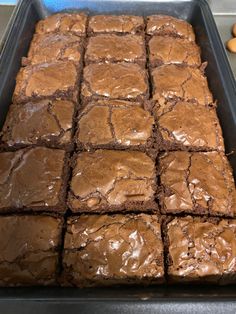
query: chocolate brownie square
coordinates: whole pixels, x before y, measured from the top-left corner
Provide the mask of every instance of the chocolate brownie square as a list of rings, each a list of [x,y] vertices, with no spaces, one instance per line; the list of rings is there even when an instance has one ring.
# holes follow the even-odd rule
[[[20,103],[24,103],[29,101],[42,99],[49,98],[59,98],[69,100],[77,101],[78,87],[78,76],[77,69],[75,65],[72,61],[63,62],[62,60],[57,62],[48,64],[49,63],[40,64],[32,66],[21,68],[16,78],[16,85],[15,90],[13,96],[13,102]]]
[[[74,109],[74,105],[72,102],[64,100],[49,100],[47,99],[35,102],[29,102],[23,105],[13,104],[11,105],[4,125],[1,134],[1,141],[4,146],[16,148],[32,145],[45,145],[49,147],[54,147],[63,148],[67,150],[73,149],[72,132]]]
[[[52,15],[44,19],[39,21],[36,26],[36,33],[41,34],[49,33],[54,32],[70,32],[76,35],[84,35],[86,31],[87,15],[82,12],[80,13],[60,13]]]
[[[163,249],[161,234],[160,224],[157,216],[144,214],[136,215],[83,215],[79,217],[68,218],[63,257],[63,266],[64,272],[63,277],[65,285],[72,285],[82,287],[111,285],[124,284],[159,284],[164,282]]]
[[[1,177],[0,192],[0,212],[6,213],[14,211],[18,212],[27,211],[47,211],[62,212],[66,210],[65,202],[66,186],[68,175],[68,168],[66,155],[64,151],[59,149],[55,150],[42,147],[23,149],[13,152],[0,152],[0,173]]]
[[[175,38],[168,36],[154,36],[148,41],[149,55],[149,61],[151,66],[158,66],[164,64],[181,64],[191,66],[199,67],[201,64],[200,52],[200,48],[196,44],[185,39],[179,38]]]
[[[104,100],[90,102],[79,115],[78,127],[76,135],[76,140],[79,148],[83,148],[87,149],[94,148],[103,148],[124,149],[135,148],[140,150],[144,150],[152,147],[155,135],[154,128],[154,119],[148,111],[142,108],[140,103],[131,103],[127,101],[112,100],[108,101]]]
[[[67,33],[50,33],[46,34],[35,34],[31,43],[27,58],[22,58],[22,65],[31,65],[43,63],[49,63],[54,62],[59,60],[63,61],[66,60],[70,60],[79,63],[81,59],[82,50],[83,46],[83,38]]]
[[[89,64],[84,68],[83,75],[82,89],[81,93],[86,103],[92,99],[105,98],[138,101],[142,101],[148,98],[149,91],[147,74],[146,70],[141,67],[137,64],[123,62],[114,64],[108,63]]]
[[[236,220],[232,220],[192,217],[188,216],[183,218],[175,218],[167,223],[165,229],[166,237],[166,245],[168,249],[168,276],[170,282],[189,283],[208,283],[227,284],[236,282]]]
[[[129,33],[133,34],[142,32],[144,29],[144,21],[143,17],[139,16],[127,15],[98,15],[90,17],[89,21],[88,30],[89,33]]]
[[[232,217],[236,216],[236,194],[234,180],[228,160],[223,153],[215,152],[185,152],[178,151],[174,152],[166,153],[159,159],[161,191],[159,197],[162,213],[169,213],[173,214],[180,213],[188,213],[201,215],[208,214],[211,216],[225,216]]]
[[[100,62],[123,62],[121,61],[139,63],[140,65],[145,66],[146,60],[146,51],[145,44],[143,36],[129,34],[121,36],[114,34],[99,34],[88,39],[87,48],[85,55],[85,63]]]
[[[42,286],[55,285],[57,281],[57,277],[59,268],[59,255],[58,251],[61,244],[62,219],[44,215],[39,216],[37,215],[19,215],[12,215],[10,216],[0,216],[0,223],[0,286],[34,286],[38,285]]]
[[[178,101],[176,102],[169,102],[164,105],[161,105],[156,102],[153,110],[157,123],[157,143],[160,150],[178,150],[201,151],[209,151],[213,150],[224,151],[224,142],[220,125],[217,116],[216,111],[214,107],[199,106],[198,104],[189,102]]]
[[[169,65],[163,65],[152,70],[153,98],[160,102],[164,102],[168,100],[181,100],[197,102],[202,105],[207,105],[213,103],[213,98],[208,86],[207,80],[202,71],[196,68],[179,66],[173,64]]]
[[[83,152],[75,156],[74,167],[68,197],[68,204],[73,212],[95,212],[99,213],[103,212],[122,211],[156,211],[158,207],[155,201],[156,187],[156,176],[155,163],[146,153],[136,151],[97,150],[93,152]]]
[[[184,38],[190,41],[195,41],[195,35],[191,24],[181,19],[176,18],[172,16],[164,15],[152,15],[147,17],[147,26],[146,30],[147,34],[154,35],[152,34],[163,35],[168,35],[170,36]]]

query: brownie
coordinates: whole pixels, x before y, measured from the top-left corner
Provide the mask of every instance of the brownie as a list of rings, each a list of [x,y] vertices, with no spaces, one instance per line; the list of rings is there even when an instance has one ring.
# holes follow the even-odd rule
[[[65,238],[63,262],[64,275],[63,273],[64,284],[82,287],[124,284],[159,284],[164,282],[163,247],[159,220],[156,216],[143,214],[137,215],[118,215],[83,215],[79,217],[69,218]]]
[[[129,33],[133,34],[142,32],[144,29],[144,21],[143,17],[139,16],[127,15],[95,15],[97,16],[92,16],[89,21],[88,30],[89,33]]]
[[[124,35],[122,36],[114,34],[99,34],[88,39],[87,50],[86,49],[85,59],[86,63],[97,62],[119,62],[123,61],[130,62],[135,62],[140,64],[144,66],[146,62],[146,50],[145,46],[144,37],[142,36],[130,34]]]
[[[142,150],[152,146],[154,137],[154,119],[148,111],[143,109],[140,103],[132,103],[125,101],[111,100],[109,101],[94,101],[88,104],[79,116],[78,128],[76,138],[78,146],[86,149],[93,148],[136,148]]]
[[[44,19],[39,21],[36,26],[36,33],[41,34],[49,33],[54,32],[70,32],[75,34],[76,35],[84,35],[86,31],[87,15],[83,13],[59,13],[50,16]]]
[[[162,213],[169,213],[174,214],[179,213],[204,214],[208,214],[212,216],[226,216],[231,217],[236,215],[236,197],[235,186],[229,162],[223,153],[215,152],[185,152],[178,151],[165,154],[159,159],[161,191],[159,197]]]
[[[151,66],[158,66],[164,64],[182,64],[190,66],[194,66],[199,67],[201,64],[200,52],[200,48],[193,42],[189,41],[186,39],[179,38],[175,38],[168,36],[153,36],[150,40],[148,44],[149,52],[149,59]]]
[[[78,88],[77,84],[78,78],[77,70],[75,64],[71,61],[64,62],[59,60],[58,62],[47,64],[49,63],[40,64],[32,66],[28,66],[20,69],[16,78],[16,85],[15,90],[13,96],[13,102],[22,103],[34,100],[49,98],[59,98],[76,101],[77,99]]]
[[[12,152],[1,152],[0,155],[0,212],[10,212],[14,211],[19,212],[26,211],[33,211],[37,210],[42,211],[49,211],[62,212],[66,209],[65,204],[66,185],[68,176],[67,171],[67,161],[65,152],[59,149],[55,150],[42,147],[37,147],[35,148],[27,148]]]
[[[197,102],[202,105],[212,104],[213,100],[211,92],[209,90],[207,80],[203,73],[200,69],[189,67],[185,67],[172,64],[170,65],[163,65],[152,70],[153,90],[153,98],[160,102],[164,102],[171,99],[178,100],[178,99],[190,101]]]
[[[157,122],[157,139],[158,145],[161,150],[179,150],[202,151],[209,151],[213,150],[224,151],[224,143],[221,128],[217,116],[216,111],[214,107],[200,106],[198,104],[189,102],[177,101],[179,102],[170,102],[164,105],[155,104],[153,109]]]
[[[47,100],[49,99],[36,102],[30,102],[22,105],[12,104],[8,112],[6,120],[1,133],[1,141],[5,147],[19,148],[30,145],[45,145],[49,147],[57,147],[69,150],[73,147],[72,134],[72,130],[74,110],[74,105],[72,102],[64,100]]]
[[[97,150],[93,152],[83,152],[75,156],[74,167],[68,197],[68,204],[73,212],[94,212],[131,211],[154,211],[158,208],[155,201],[156,187],[156,174],[154,161],[146,154],[142,152],[136,151]]]
[[[137,64],[125,63],[121,63],[112,64],[106,63],[90,64],[84,68],[84,73],[81,93],[83,97],[85,102],[90,101],[92,97],[96,99],[103,97],[114,99],[128,100],[139,101],[146,99],[148,96],[148,83],[147,72],[141,67]]]
[[[1,216],[0,219],[0,276],[0,286],[12,286],[55,285],[57,280],[58,266],[58,251],[61,241],[62,219],[44,215],[38,216],[23,215],[25,216],[10,215],[12,216]]]
[[[35,34],[31,43],[27,58],[22,58],[22,65],[31,65],[43,63],[48,63],[53,62],[59,60],[69,60],[80,63],[83,44],[83,40],[79,37],[69,33],[49,33],[47,34]]]
[[[193,218],[189,216],[182,218],[175,218],[166,224],[166,244],[168,247],[168,274],[170,282],[191,283],[207,283],[227,284],[236,282],[236,220],[216,219],[205,219],[197,217]]]
[[[195,35],[192,26],[187,22],[181,19],[176,18],[172,16],[164,15],[152,15],[147,17],[147,25],[146,30],[147,34],[154,35],[152,34],[163,35],[168,35],[170,36],[184,38],[190,41],[195,41]]]

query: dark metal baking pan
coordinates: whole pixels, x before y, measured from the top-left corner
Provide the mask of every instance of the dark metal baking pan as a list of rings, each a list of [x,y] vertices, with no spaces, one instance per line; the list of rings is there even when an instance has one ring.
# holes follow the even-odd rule
[[[9,25],[0,57],[0,128],[3,124],[11,101],[16,75],[20,67],[21,57],[26,55],[34,30],[35,24],[39,19],[56,12],[64,10],[87,10],[90,14],[101,13],[135,14],[144,16],[157,13],[167,14],[188,20],[193,26],[196,33],[197,41],[202,51],[202,60],[208,62],[206,73],[214,98],[218,100],[218,113],[223,131],[227,153],[233,153],[228,156],[236,178],[236,154],[231,152],[236,151],[236,84],[231,70],[212,15],[206,0],[159,1],[151,0],[142,1],[108,0],[66,0],[62,1],[50,0],[22,0],[18,4]],[[175,286],[143,287],[128,287],[96,289],[54,288],[10,288],[0,289],[0,313],[45,313],[108,313],[167,313],[171,312],[182,313],[236,313],[236,286],[221,287],[213,286]]]

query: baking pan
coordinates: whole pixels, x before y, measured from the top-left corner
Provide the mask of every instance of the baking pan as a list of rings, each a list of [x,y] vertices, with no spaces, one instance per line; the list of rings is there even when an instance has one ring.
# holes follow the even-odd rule
[[[46,16],[59,11],[85,10],[90,14],[102,13],[148,15],[157,13],[172,15],[189,21],[193,26],[196,34],[197,42],[200,46],[202,51],[202,60],[209,62],[206,72],[211,90],[218,103],[218,113],[223,131],[227,153],[236,178],[236,127],[236,84],[211,12],[205,0],[160,1],[150,0],[143,1],[139,0],[132,1],[100,0],[66,0],[62,1],[50,0],[22,0],[17,5],[8,27],[0,55],[0,128],[3,125],[11,100],[15,84],[15,78],[21,63],[21,57],[26,55],[34,31],[35,23]],[[236,285],[227,287],[207,286],[190,286],[126,287],[78,289],[74,288],[0,288],[0,313],[45,313],[104,313],[167,313],[171,312],[184,313],[236,313]]]

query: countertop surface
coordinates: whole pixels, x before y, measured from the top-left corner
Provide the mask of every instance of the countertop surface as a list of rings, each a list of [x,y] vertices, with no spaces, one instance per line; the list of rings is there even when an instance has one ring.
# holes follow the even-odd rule
[[[231,31],[233,23],[236,23],[236,0],[227,0],[223,1],[213,0],[209,0],[209,3],[213,12],[214,17],[220,34],[222,40],[224,44],[232,37]],[[9,20],[12,13],[14,9],[14,5],[0,5],[0,42],[6,29]],[[233,72],[236,79],[236,54],[230,53],[226,50],[229,61]]]

